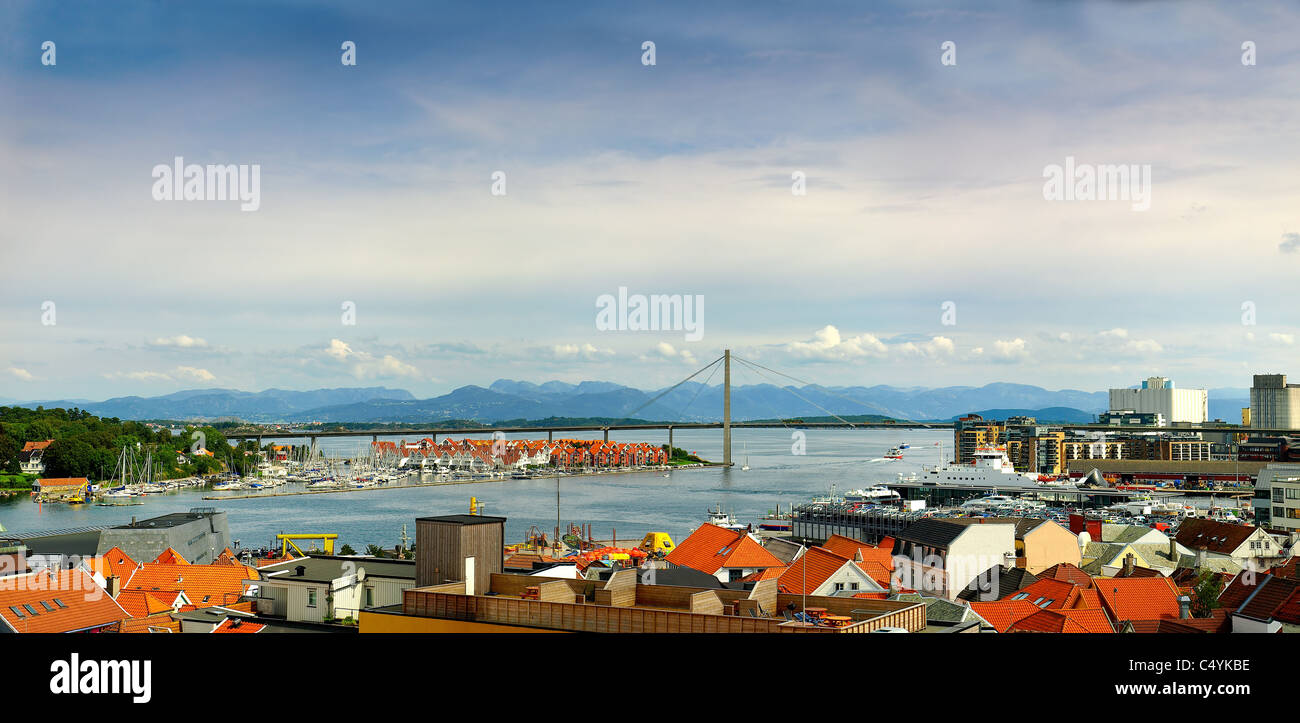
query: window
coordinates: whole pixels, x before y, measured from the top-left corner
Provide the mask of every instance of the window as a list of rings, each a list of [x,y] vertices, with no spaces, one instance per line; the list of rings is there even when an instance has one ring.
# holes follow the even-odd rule
[[[851,583],[850,584],[850,589],[855,591],[860,589],[859,588],[859,583],[855,582]]]
[[[374,602],[374,587],[365,587],[365,607],[373,607],[375,603]]]
[[[1280,488],[1274,488],[1272,491],[1272,501],[1280,503],[1284,501],[1284,490]]]
[[[45,601],[40,601],[41,606],[48,612],[54,612],[56,609],[49,602]]]
[[[839,592],[844,590],[844,583],[842,582],[838,582],[834,584],[834,587],[835,591]]]
[[[307,607],[317,607],[317,590],[314,588],[309,588],[307,592]]]
[[[16,615],[18,619],[24,619],[26,616],[18,607],[14,606],[9,606],[9,610]]]
[[[1286,516],[1286,512],[1285,508],[1281,507],[1273,507],[1273,517],[1278,518],[1282,518]]]
[[[54,598],[53,601],[58,607],[62,609],[66,609],[67,605],[59,598]]]

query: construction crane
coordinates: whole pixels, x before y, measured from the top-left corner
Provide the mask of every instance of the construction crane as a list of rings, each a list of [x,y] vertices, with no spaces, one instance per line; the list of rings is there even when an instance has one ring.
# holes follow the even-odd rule
[[[325,555],[333,555],[338,534],[332,533],[323,533],[313,534],[309,533],[299,534],[282,534],[276,534],[276,540],[281,546],[281,557],[286,557],[290,548],[299,556],[309,556],[293,540],[322,540]]]

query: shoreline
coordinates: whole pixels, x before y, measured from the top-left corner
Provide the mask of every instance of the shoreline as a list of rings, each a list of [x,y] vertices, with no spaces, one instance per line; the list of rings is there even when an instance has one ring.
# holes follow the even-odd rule
[[[211,501],[255,499],[325,494],[332,494],[459,485],[557,479],[580,477],[594,477],[626,474],[671,472],[675,470],[684,470],[726,467],[720,463],[693,463],[669,468],[668,470],[641,469],[618,469],[600,472],[569,473],[562,476],[554,475],[539,475],[525,479],[517,479],[512,477],[494,478],[487,478],[393,485],[377,485],[372,487],[307,490],[253,494],[239,494],[227,496],[205,495],[200,499]]]

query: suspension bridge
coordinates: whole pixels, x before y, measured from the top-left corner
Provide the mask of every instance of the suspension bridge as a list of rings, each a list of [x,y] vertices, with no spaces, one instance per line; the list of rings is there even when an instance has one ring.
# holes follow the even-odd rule
[[[806,385],[810,383],[752,361],[733,356],[729,348],[719,357],[624,415],[619,423],[594,425],[514,426],[451,427],[435,426],[424,428],[343,430],[282,429],[233,432],[225,435],[228,440],[257,440],[260,447],[265,439],[310,439],[314,445],[317,439],[341,437],[371,437],[375,442],[382,436],[412,435],[429,437],[436,441],[439,435],[453,435],[495,433],[545,433],[551,442],[557,432],[602,434],[606,442],[611,431],[642,430],[666,430],[671,450],[674,430],[721,429],[723,436],[723,466],[732,466],[732,430],[776,428],[799,429],[953,429],[952,422],[926,422],[903,419],[890,419],[886,421],[850,421],[802,395],[789,385],[779,387],[837,421],[807,422],[776,413],[773,421],[733,421],[731,415],[732,362],[736,362],[765,381],[775,375]],[[713,370],[679,414],[685,414],[719,369],[723,370],[722,419],[718,422],[634,422],[636,414],[711,368]],[[1059,429],[1123,432],[1230,432],[1245,429],[1234,425],[1198,425],[1171,427],[1136,425],[1113,426],[1091,423],[1050,423],[1051,427]],[[1296,430],[1248,428],[1252,434],[1294,434]],[[836,394],[831,395],[867,409],[870,405],[863,401]],[[883,410],[871,409],[869,413],[878,414]]]

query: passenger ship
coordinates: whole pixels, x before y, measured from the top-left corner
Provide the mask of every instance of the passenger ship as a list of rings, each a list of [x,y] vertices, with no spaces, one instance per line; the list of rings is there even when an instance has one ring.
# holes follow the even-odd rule
[[[920,483],[928,485],[963,486],[1039,486],[1039,476],[1035,473],[1024,474],[1016,472],[1004,448],[977,448],[971,461],[964,463],[941,463],[935,466],[924,468],[919,478]]]

